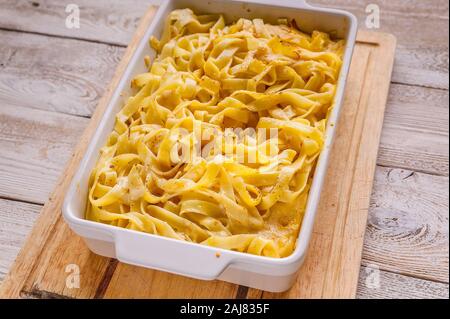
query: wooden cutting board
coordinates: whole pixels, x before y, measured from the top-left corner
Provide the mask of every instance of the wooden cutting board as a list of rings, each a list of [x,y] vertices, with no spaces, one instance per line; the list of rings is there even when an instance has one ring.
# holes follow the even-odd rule
[[[98,256],[90,252],[81,239],[68,228],[61,215],[61,205],[68,186],[77,167],[131,56],[150,23],[155,11],[152,7],[144,16],[104,96],[100,101],[92,118],[49,200],[44,207],[29,237],[4,281],[0,293],[3,298],[33,297],[44,298],[202,298],[355,298],[362,250],[379,143],[393,65],[396,41],[393,35],[363,31],[359,32],[350,72],[344,104],[321,201],[307,258],[292,289],[282,294],[274,294],[218,281],[206,282],[123,264],[115,260]],[[76,284],[77,269],[79,269],[79,288]]]

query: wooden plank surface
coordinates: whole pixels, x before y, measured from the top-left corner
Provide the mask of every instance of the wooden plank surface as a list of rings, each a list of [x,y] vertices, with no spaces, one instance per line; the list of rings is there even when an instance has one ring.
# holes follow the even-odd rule
[[[128,45],[140,19],[147,9],[151,1],[145,0],[109,1],[111,0],[77,0],[76,2],[68,0],[39,0],[33,1],[11,0],[2,0],[0,3],[0,27],[6,29],[37,33],[56,35],[63,37],[83,39],[95,42],[109,43],[124,46]],[[68,15],[65,10],[66,6],[73,3],[80,7],[81,28],[76,28],[70,29],[65,27],[65,22]]]
[[[364,42],[377,41],[373,43],[359,43],[355,49],[341,123],[339,127],[330,168],[318,218],[320,222],[316,224],[309,261],[302,269],[299,280],[286,296],[293,297],[355,297],[370,195],[376,163],[377,148],[379,141],[392,68],[395,41],[390,35],[362,33],[360,37]],[[67,185],[86,146],[86,142],[94,131],[98,120],[105,109],[108,95],[99,104],[66,170],[50,200],[45,207],[33,233],[43,233],[44,229],[49,233],[39,241],[28,241],[14,265],[11,273],[6,279],[2,288],[2,296],[20,296],[23,292],[33,295],[41,293],[74,297],[132,297],[138,292],[140,297],[207,297],[236,297],[239,293],[238,286],[217,281],[212,283],[194,280],[116,263],[90,253],[78,237],[74,236],[62,220],[59,213]],[[65,284],[65,267],[69,264],[79,265],[83,274],[82,288],[75,290],[68,289]],[[127,52],[131,52],[143,33],[152,13],[150,12],[144,19]],[[127,54],[118,70],[127,65]],[[118,80],[120,72],[113,79],[113,87]],[[379,77],[373,77],[375,69]],[[315,252],[317,244],[321,248]],[[343,159],[342,152],[348,156]],[[35,261],[30,265],[29,260]],[[169,287],[176,286],[176,290]]]
[[[362,267],[360,280],[358,286],[358,290],[357,297],[361,299],[366,299],[370,298],[375,299],[449,299],[449,293],[448,284],[437,282],[424,280],[417,278],[405,276],[399,274],[383,271],[376,273],[376,268]]]
[[[448,89],[448,37],[442,36],[449,33],[448,14],[449,6],[447,0],[422,1],[400,0],[395,1],[385,0],[364,0],[360,1],[350,0],[308,0],[308,2],[315,5],[335,7],[350,11],[358,17],[360,27],[364,28],[367,15],[366,10],[367,5],[374,3],[378,5],[381,11],[379,31],[393,33],[398,39],[398,49],[396,55],[396,66],[393,76],[393,81],[402,83]],[[0,28],[30,32],[35,32],[66,37],[83,39],[96,42],[110,43],[126,46],[130,40],[137,23],[151,1],[147,0],[131,0],[127,1],[113,0],[76,0],[80,8],[81,29],[69,29],[65,27],[65,19],[67,15],[64,10],[67,4],[74,3],[70,0],[37,0],[33,1],[11,0],[2,0],[0,4]]]
[[[380,148],[378,164],[391,167],[398,167],[433,174],[448,176],[449,166],[449,130],[448,126],[449,120],[449,96],[448,91],[404,85],[392,85],[388,102]]]
[[[363,251],[364,264],[373,263],[381,264],[383,269],[425,279],[443,282],[448,282],[449,274],[449,213],[448,215],[449,201],[448,197],[449,183],[448,177],[434,176],[400,169],[384,168],[379,168],[371,201],[371,213],[369,217],[365,243],[370,248]]]
[[[435,186],[447,183],[448,167],[448,114],[448,2],[440,1],[376,1],[381,10],[381,30],[396,34],[399,41],[392,85],[386,115],[378,162],[389,170],[396,167],[405,168],[415,173],[421,172],[433,174],[432,178],[407,178],[407,187],[390,186],[385,182],[386,170],[380,166],[376,173],[374,194],[371,203],[368,231],[364,247],[363,264],[375,264],[387,270],[384,283],[396,289],[358,289],[358,298],[416,296],[443,296],[423,288],[427,285],[414,286],[414,291],[409,291],[414,276],[423,276],[414,269],[426,265],[425,276],[433,281],[422,281],[431,284],[442,279],[443,270],[448,272],[448,232],[441,231],[448,228],[448,205],[441,205],[442,200],[448,199],[446,191]],[[39,7],[27,1],[0,1],[0,30],[0,40],[3,45],[0,55],[0,170],[9,177],[0,181],[0,197],[14,198],[44,203],[76,141],[87,124],[86,120],[79,121],[74,117],[66,118],[79,124],[76,129],[66,131],[68,144],[57,144],[57,132],[57,125],[51,126],[45,118],[52,119],[62,127],[64,122],[54,111],[76,115],[89,116],[103,92],[124,49],[107,44],[119,38],[124,39],[120,46],[126,44],[134,30],[136,23],[123,24],[115,17],[119,11],[126,21],[137,7],[117,0],[99,1],[76,1],[81,4],[82,26],[79,31],[90,37],[90,42],[75,40],[72,35],[75,31],[64,28],[64,7],[69,1],[50,1],[34,1]],[[7,201],[10,205],[1,205],[0,225],[0,245],[10,247],[0,252],[0,265],[6,267],[17,252],[20,244],[30,228],[27,222],[30,213],[26,203]],[[373,1],[355,1],[351,0],[309,1],[349,10],[356,14],[364,28],[365,6]],[[38,157],[34,147],[37,143],[41,148],[58,149],[56,155],[50,152],[51,161],[44,156]],[[415,190],[417,182],[424,198],[436,198],[441,201],[423,201],[418,197],[408,196],[408,192]],[[21,125],[37,128],[38,134],[20,134]],[[43,86],[34,75],[27,80],[28,69],[34,74],[46,74]],[[6,106],[17,109],[16,116],[6,116],[2,112]],[[51,110],[35,117],[29,108]],[[7,221],[17,219],[16,231],[11,231],[11,224],[1,219],[4,214]],[[41,178],[33,178],[33,183],[27,183],[26,174],[33,176],[37,170]],[[440,287],[448,294],[448,275]],[[22,163],[22,169],[10,170],[8,165]],[[418,252],[410,248],[419,237],[420,242]],[[64,90],[61,94],[53,90],[63,83]],[[437,241],[447,243],[447,251],[441,249]],[[429,265],[428,261],[440,256],[440,262]],[[360,273],[360,286],[364,284],[364,274]],[[426,230],[427,236],[420,236],[420,230]],[[83,66],[95,67],[95,73]],[[34,92],[34,98],[30,100],[28,92]],[[68,81],[68,76],[75,77],[76,81]],[[136,14],[136,21],[142,15],[142,11]],[[10,30],[22,30],[28,33],[15,32]],[[8,216],[7,208],[14,208]],[[428,89],[427,86],[446,89]],[[407,223],[409,231],[402,226]],[[9,157],[2,155],[7,150]],[[32,188],[30,192],[20,190]],[[406,199],[409,205],[402,205]],[[437,217],[429,219],[430,214]],[[432,108],[431,112],[422,111]]]
[[[111,78],[118,63],[124,52],[124,48],[111,45],[66,39],[0,30],[0,38],[3,43],[9,43],[5,49],[0,50],[0,98],[2,102],[12,106],[19,106],[58,112],[87,117],[91,115]]]
[[[64,238],[57,237],[58,235],[63,237],[71,234],[66,228],[65,232],[63,227],[67,227],[60,214],[63,196],[51,196],[45,205],[34,227],[11,269],[2,284],[0,295],[11,297],[20,297],[29,277],[32,273],[36,272],[37,276],[45,276],[46,269],[39,269],[35,267],[38,263],[44,261],[49,262],[57,262],[61,260],[50,254],[44,254],[42,249],[50,238],[50,244],[55,244],[55,238],[62,240],[59,242],[65,244]],[[55,189],[64,192],[68,185],[93,133],[96,129],[98,121],[101,119],[105,108],[112,95],[112,93],[118,84],[120,76],[126,67],[131,56],[140,38],[145,31],[154,14],[154,10],[148,10],[146,14],[142,17],[140,26],[137,30],[122,60],[117,67],[115,75],[112,80],[108,89],[105,94],[101,99],[88,126],[79,140],[77,148],[59,180]],[[74,256],[85,261],[88,269],[92,269],[96,275],[95,280],[101,280],[102,276],[101,272],[96,271],[98,267],[104,269],[107,262],[98,256],[93,256],[94,261],[89,260],[89,256],[85,258],[86,254],[79,253]],[[64,247],[59,251],[63,253],[62,259],[64,257],[64,251],[71,252]],[[76,261],[70,262],[77,264],[81,267],[85,263],[77,262]],[[32,291],[35,285],[32,283],[28,290]],[[64,285],[65,279],[62,284],[60,281],[57,285]],[[82,294],[77,297],[83,297],[86,296]],[[80,238],[76,239],[81,243]],[[62,271],[59,268],[55,271]]]
[[[30,231],[42,207],[38,205],[8,200],[0,199],[0,249],[1,253],[0,264],[0,282],[4,278],[17,255],[18,252],[24,243],[27,235]]]
[[[64,114],[37,110],[18,106],[11,106],[7,104],[3,104],[0,109],[0,146],[1,150],[0,157],[0,197],[17,199],[30,202],[43,204],[47,201],[49,192],[53,189],[57,179],[70,156],[75,145],[88,121],[86,118],[69,116]]]
[[[447,0],[418,1],[404,0],[376,0],[364,0],[360,1],[346,0],[331,1],[325,0],[310,0],[309,3],[333,7],[338,7],[350,11],[356,15],[361,28],[366,27],[367,14],[366,9],[369,4],[376,4],[380,10],[380,27],[378,31],[390,32],[394,34],[398,41],[394,71],[392,81],[406,84],[448,89],[448,62],[449,56],[448,49],[449,43],[448,36],[443,36],[449,33],[449,4]]]

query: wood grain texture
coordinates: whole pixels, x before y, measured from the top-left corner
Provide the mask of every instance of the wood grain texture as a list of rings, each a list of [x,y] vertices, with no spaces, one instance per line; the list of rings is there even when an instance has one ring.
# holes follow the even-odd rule
[[[286,295],[292,297],[355,297],[370,193],[375,169],[377,148],[372,145],[378,145],[389,84],[389,79],[392,69],[393,55],[389,56],[387,52],[394,53],[395,41],[391,36],[380,34],[375,35],[367,33],[368,37],[379,40],[381,44],[358,44],[356,49],[343,110],[342,124],[338,131],[332,163],[320,212],[310,255],[312,262],[306,264],[295,287]],[[35,255],[33,266],[23,271],[17,271],[25,258],[19,257],[13,272],[4,283],[2,296],[16,296],[22,292],[37,295],[41,292],[72,297],[131,297],[140,292],[139,297],[179,297],[183,296],[198,297],[236,297],[238,291],[237,286],[221,282],[208,283],[125,265],[113,265],[105,258],[101,258],[90,253],[77,237],[73,236],[58,214],[63,196],[78,159],[84,151],[86,143],[106,105],[108,95],[100,103],[72,159],[51,200],[44,209],[45,219],[40,220],[34,230],[38,231],[50,222],[52,230],[40,244],[41,251]],[[66,288],[64,268],[71,263],[79,265],[83,273],[82,288],[75,291]],[[25,277],[18,285],[14,281],[16,276]],[[374,69],[378,70],[379,77],[372,77]],[[353,173],[343,175],[342,171]],[[137,37],[143,33],[138,30]],[[115,76],[113,83],[118,82]],[[126,64],[127,58],[121,63]]]
[[[447,284],[424,280],[383,271],[378,271],[376,267],[361,267],[361,273],[360,280],[358,285],[357,298],[362,299],[449,299],[449,285]]]
[[[379,0],[375,1],[369,0],[356,1],[352,0],[308,0],[309,3],[332,7],[338,7],[351,12],[357,16],[360,28],[366,28],[366,21],[368,14],[365,10],[369,4],[376,4],[380,10],[380,28],[376,30],[395,34],[398,40],[394,70],[392,80],[400,83],[445,89],[449,88],[448,74],[449,70],[449,42],[448,38],[449,28],[449,4],[447,0],[420,1],[408,0]]]
[[[47,249],[34,260],[34,265],[32,273],[33,281],[27,280],[21,290],[31,294],[38,295],[44,293],[57,295],[74,298],[94,298],[98,288],[103,280],[103,276],[108,266],[109,260],[98,255],[91,253],[86,247],[82,239],[78,236],[74,235],[62,218],[58,217],[52,230],[47,238],[46,242]],[[68,276],[66,270],[69,265],[75,265],[79,267],[80,271],[80,286],[82,289],[71,288],[65,284]],[[62,198],[55,201],[56,209],[60,210]],[[45,209],[50,209],[48,204]],[[18,260],[20,263],[20,255]]]
[[[77,0],[76,2],[68,0],[37,0],[33,1],[25,0],[2,0],[0,3],[0,28],[49,34],[65,37],[84,39],[96,42],[102,42],[125,46],[129,43],[140,19],[152,2],[148,0],[129,0],[125,1],[117,0]],[[80,28],[67,28],[65,24],[68,14],[65,10],[67,5],[74,3],[80,8]]]
[[[88,121],[87,119],[58,113],[36,110],[18,106],[11,106],[3,103],[0,109],[0,164],[0,197],[12,198],[41,204],[45,203],[73,149]]]
[[[379,167],[377,171],[372,198],[363,256],[365,264],[376,264],[382,269],[425,279],[449,283],[449,201],[448,197],[449,185],[448,177],[434,176],[400,169],[384,168]]]
[[[391,88],[386,112],[379,153],[378,164],[385,166],[398,167],[434,174],[448,176],[449,168],[449,95],[448,91],[393,84]]]
[[[396,66],[393,76],[393,81],[402,83],[448,89],[448,18],[449,6],[446,0],[421,1],[403,0],[396,1],[384,0],[379,0],[375,2],[381,11],[379,31],[393,33],[398,39],[399,44],[396,56]],[[80,0],[76,2],[80,6],[81,25],[80,29],[69,29],[65,27],[65,20],[67,16],[65,9],[66,5],[74,1],[68,0],[2,0],[0,4],[0,28],[48,34],[66,37],[85,39],[91,41],[117,44],[123,46],[127,45],[141,16],[151,1],[147,0],[133,0],[125,2],[120,0],[102,0],[98,1]],[[366,10],[367,4],[375,3],[371,0],[356,1],[352,0],[307,0],[312,4],[340,8],[354,13],[358,18],[360,27],[364,29],[367,15]],[[408,8],[407,14],[404,8]]]
[[[119,263],[115,272],[105,292],[104,298],[181,298],[185,299],[204,298],[210,299],[221,298],[235,298],[239,286],[220,281],[215,281],[211,282],[205,281],[201,281],[185,277],[173,275],[163,272],[150,270],[142,268]]]
[[[449,298],[449,285],[446,283],[442,283],[420,279],[412,277],[385,271],[379,268],[377,265],[372,264],[369,266],[361,266],[356,298],[360,299],[442,299]],[[262,297],[261,291],[255,290],[250,290],[247,299],[258,299]]]
[[[0,199],[0,250],[1,254],[0,263],[0,282],[2,281],[16,257],[17,254],[20,248],[24,243],[27,236],[31,230],[37,217],[39,212],[42,207],[37,205],[8,200]]]
[[[26,286],[31,293],[36,287],[36,282],[27,282],[31,274],[44,281],[37,282],[45,286],[47,282],[45,276],[50,269],[36,267],[41,263],[55,263],[66,268],[66,261],[80,265],[87,265],[86,270],[90,270],[96,276],[91,279],[96,282],[102,278],[102,273],[106,268],[107,263],[105,259],[87,252],[75,254],[75,258],[67,256],[74,250],[68,250],[67,246],[76,242],[82,247],[80,237],[73,240],[64,241],[70,234],[60,214],[63,196],[93,133],[96,129],[98,123],[102,116],[107,104],[119,82],[120,77],[127,65],[136,46],[146,27],[154,14],[154,10],[149,9],[146,14],[142,17],[140,26],[116,71],[112,81],[98,105],[88,126],[81,137],[79,143],[56,186],[56,191],[46,203],[29,237],[12,267],[2,284],[0,292],[0,296],[7,296],[11,298],[20,297],[23,290]],[[67,292],[79,297],[95,297],[95,289],[86,288],[82,291],[78,290]],[[66,275],[60,267],[52,269],[65,277],[61,280],[54,282],[57,287],[64,287]],[[58,243],[62,245],[58,251],[60,255],[56,257],[52,248]],[[47,242],[49,249],[45,252],[41,250]],[[85,282],[92,285],[85,287],[95,287],[90,279]],[[40,288],[43,292],[54,293],[44,288]]]
[[[123,48],[109,45],[30,34],[15,32],[0,31],[0,42],[8,44],[5,49],[0,50],[0,100],[5,104],[65,113],[87,117],[91,116],[99,99],[103,94],[124,51]]]

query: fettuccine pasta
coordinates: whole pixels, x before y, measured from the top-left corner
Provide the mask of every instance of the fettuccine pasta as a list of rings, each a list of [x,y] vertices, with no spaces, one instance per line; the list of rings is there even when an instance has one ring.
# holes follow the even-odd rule
[[[117,115],[115,126],[90,176],[86,219],[130,229],[230,250],[277,258],[288,256],[293,252],[305,209],[315,165],[324,144],[327,116],[332,108],[345,42],[331,40],[327,33],[317,32],[306,34],[298,30],[294,23],[281,19],[278,25],[265,24],[261,19],[241,19],[227,26],[223,17],[209,15],[197,16],[190,9],[174,10],[169,16],[161,40],[153,38],[149,42],[157,54],[153,62],[146,56],[147,72],[136,76],[132,82],[134,96],[130,97]]]

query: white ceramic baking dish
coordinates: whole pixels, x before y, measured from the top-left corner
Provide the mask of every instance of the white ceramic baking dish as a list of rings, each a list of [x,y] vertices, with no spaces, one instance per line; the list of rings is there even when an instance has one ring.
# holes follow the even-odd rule
[[[335,132],[336,126],[329,125],[327,129],[326,145],[319,159],[310,193],[304,218],[294,252],[287,258],[277,259],[252,255],[210,247],[129,230],[90,221],[84,219],[88,187],[89,175],[98,158],[99,152],[113,128],[116,114],[123,105],[120,92],[129,92],[130,82],[134,75],[145,72],[143,60],[145,55],[154,56],[154,52],[149,48],[148,39],[153,35],[160,38],[166,16],[171,11],[178,8],[190,8],[199,13],[219,13],[224,15],[228,22],[242,18],[263,18],[265,21],[275,23],[278,18],[286,18],[295,19],[298,26],[304,31],[321,30],[347,40],[346,50],[335,99],[335,106],[330,117],[329,123],[336,123],[340,112],[342,99],[356,36],[357,25],[356,18],[349,13],[338,10],[312,7],[303,0],[251,0],[247,1],[235,0],[167,0],[162,2],[152,22],[138,46],[102,119],[95,134],[92,139],[68,190],[62,209],[64,217],[72,230],[82,237],[93,252],[105,256],[115,258],[122,262],[205,280],[217,279],[273,292],[285,291],[291,287],[294,282],[296,274],[305,257],[312,230],[326,171],[330,148]]]

